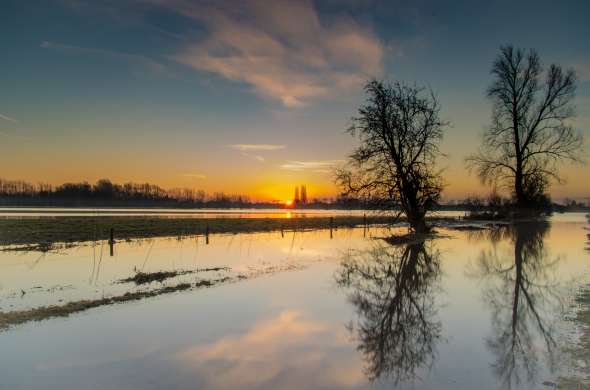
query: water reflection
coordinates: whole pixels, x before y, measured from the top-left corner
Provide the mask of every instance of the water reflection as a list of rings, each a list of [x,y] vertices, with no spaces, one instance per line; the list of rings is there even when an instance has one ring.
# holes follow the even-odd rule
[[[586,227],[586,230],[589,231],[589,233],[587,233],[587,237],[586,248],[587,251],[590,251],[590,231],[590,227]],[[587,214],[586,217],[588,223],[590,226],[590,214]]]
[[[280,232],[214,236],[209,246],[202,237],[174,237],[117,243],[113,257],[108,256],[108,242],[47,252],[44,258],[31,268],[39,253],[0,252],[0,311],[7,312],[165,288],[224,277],[249,276],[237,282],[87,311],[64,318],[26,324],[0,332],[0,389],[68,389],[91,383],[94,388],[138,389],[153,388],[193,389],[198,388],[390,388],[397,380],[400,387],[414,389],[498,389],[507,377],[515,388],[514,373],[518,369],[523,389],[550,389],[549,382],[557,383],[558,388],[587,388],[589,384],[590,294],[580,294],[567,324],[552,322],[552,308],[559,305],[560,289],[568,283],[573,291],[581,290],[580,283],[569,283],[574,276],[590,289],[590,253],[583,250],[587,236],[585,215],[551,217],[551,225],[520,226],[483,233],[439,229],[440,235],[450,238],[394,247],[386,242],[363,238],[363,229],[338,229],[330,241],[328,230],[298,232],[281,237]],[[195,271],[148,285],[117,282],[135,275],[135,268],[147,273]],[[546,330],[550,350],[561,349],[555,374],[545,367],[548,346],[542,329]],[[535,373],[534,385],[528,381],[524,358]],[[342,325],[355,317],[353,337]],[[330,289],[337,274],[342,289]],[[343,265],[341,253],[355,248]],[[389,231],[374,229],[370,235],[384,235]],[[201,270],[229,267],[222,273]],[[553,331],[572,337],[566,342]],[[563,256],[559,263],[551,253]],[[367,376],[379,380],[367,384]],[[416,377],[412,384],[402,382]],[[436,357],[435,368],[428,369]]]
[[[537,382],[541,359],[545,360],[545,364],[552,372],[555,366],[556,351],[555,320],[556,314],[561,313],[563,303],[558,285],[553,272],[559,258],[550,258],[544,244],[544,239],[550,228],[548,222],[529,222],[506,226],[486,232],[473,233],[471,238],[487,238],[494,244],[491,250],[483,250],[473,270],[469,271],[472,275],[486,281],[483,293],[484,300],[491,310],[492,334],[486,341],[489,349],[496,359],[492,365],[495,374],[504,388],[510,388],[521,385],[525,380],[529,384]],[[508,250],[503,251],[499,244],[506,240],[509,244]]]
[[[355,332],[358,336],[358,349],[364,357],[366,372],[370,380],[375,380],[383,376],[391,379],[396,383],[414,378],[418,370],[430,366],[436,354],[436,345],[441,335],[441,324],[437,317],[435,302],[435,293],[440,277],[440,253],[429,244],[422,242],[394,246],[381,242],[371,249],[354,253],[344,260],[336,274],[337,284],[350,291],[348,298],[355,308],[359,318]],[[354,332],[355,324],[350,328]]]
[[[180,375],[197,375],[199,384],[196,388],[229,389],[326,388],[354,388],[360,386],[364,381],[359,362],[349,349],[347,339],[342,329],[329,322],[312,318],[309,314],[298,310],[288,309],[269,317],[258,321],[249,328],[227,335],[210,343],[197,344],[175,354],[174,359],[180,364],[178,371]],[[321,350],[316,347],[322,345]]]
[[[569,369],[559,378],[559,388],[570,389],[586,389],[590,388],[590,284],[581,288],[574,301],[574,312],[571,318],[573,329],[572,342],[567,344],[564,349],[563,361]]]

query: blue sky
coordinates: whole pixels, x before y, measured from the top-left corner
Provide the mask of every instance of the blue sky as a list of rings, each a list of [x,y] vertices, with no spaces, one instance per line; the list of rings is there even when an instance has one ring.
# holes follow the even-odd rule
[[[590,2],[584,1],[447,1],[379,1],[363,0],[285,1],[166,1],[152,0],[88,1],[3,1],[0,17],[0,45],[3,55],[0,64],[0,177],[57,183],[108,177],[116,181],[150,181],[167,187],[188,186],[214,191],[245,192],[259,198],[286,198],[294,186],[305,182],[313,195],[326,196],[337,193],[330,178],[331,167],[340,164],[356,143],[344,130],[363,98],[361,84],[372,76],[431,87],[441,100],[444,118],[452,122],[441,147],[448,156],[439,163],[446,169],[447,199],[485,190],[464,168],[463,159],[477,147],[482,129],[487,125],[491,108],[484,91],[491,80],[490,65],[502,44],[536,48],[545,64],[556,62],[579,72],[576,125],[586,133],[590,122],[590,60],[588,19]],[[567,184],[552,186],[553,197],[589,196],[590,188],[583,180],[586,168],[563,166]]]

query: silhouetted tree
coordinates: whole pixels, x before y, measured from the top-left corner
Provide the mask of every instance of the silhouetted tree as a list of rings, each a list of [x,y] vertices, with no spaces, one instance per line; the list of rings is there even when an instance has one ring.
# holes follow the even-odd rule
[[[119,186],[114,185],[110,180],[106,179],[101,179],[97,181],[94,187],[94,193],[97,197],[105,199],[111,199],[115,197],[120,191]]]
[[[582,135],[573,129],[568,121],[573,115],[572,100],[574,95],[576,78],[573,70],[564,71],[559,65],[552,64],[547,71],[545,80],[541,81],[543,70],[538,54],[535,50],[526,51],[509,46],[501,47],[501,52],[494,62],[491,70],[494,80],[486,93],[493,103],[492,120],[491,126],[484,132],[482,146],[479,152],[467,159],[468,166],[476,171],[484,183],[499,182],[510,188],[519,207],[524,208],[537,207],[547,202],[546,192],[550,179],[560,180],[557,164],[565,160],[580,161],[580,150],[583,144]]]
[[[441,325],[436,317],[435,294],[437,284],[440,279],[440,266],[439,253],[426,246],[424,242],[394,246],[381,244],[370,250],[356,253],[342,263],[336,275],[337,284],[341,287],[351,290],[349,297],[359,316],[357,331],[359,342],[358,348],[365,358],[367,375],[372,381],[384,375],[393,378],[396,382],[413,379],[419,369],[429,367],[434,359],[436,351],[436,343],[440,339]]]
[[[353,136],[358,134],[361,144],[349,158],[349,168],[337,171],[337,181],[347,194],[384,201],[384,206],[402,211],[406,216],[411,228],[416,232],[424,232],[429,230],[425,222],[425,215],[439,200],[443,185],[439,172],[435,170],[435,160],[440,155],[439,146],[446,123],[439,118],[440,107],[435,95],[426,93],[423,89],[398,83],[391,85],[375,80],[368,83],[365,87],[368,96],[366,104],[359,109],[359,116],[354,118],[349,131]]]

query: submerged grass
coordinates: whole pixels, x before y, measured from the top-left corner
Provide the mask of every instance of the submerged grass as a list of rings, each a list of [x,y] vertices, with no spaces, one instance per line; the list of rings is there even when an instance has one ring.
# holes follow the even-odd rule
[[[82,300],[70,302],[62,305],[54,305],[46,306],[25,310],[5,312],[0,312],[0,331],[4,331],[16,326],[29,322],[47,320],[53,318],[64,317],[98,307],[145,299],[171,293],[215,286],[222,284],[236,282],[284,271],[292,271],[304,268],[301,264],[285,264],[280,266],[271,266],[249,272],[246,274],[241,273],[233,276],[224,276],[213,279],[201,279],[191,283],[185,282],[172,286],[167,286],[156,289],[130,292],[120,295],[89,300]],[[212,268],[203,268],[189,272],[221,271],[230,270],[230,268],[224,267],[216,267]],[[159,277],[160,274],[168,274],[168,272],[157,272],[146,278]]]
[[[122,295],[91,300],[83,300],[71,302],[61,305],[54,305],[35,308],[27,310],[4,312],[0,312],[0,331],[9,329],[10,327],[34,321],[40,321],[52,318],[63,317],[67,317],[72,314],[103,306],[129,302],[185,290],[202,287],[208,287],[231,280],[228,276],[218,279],[197,281],[196,283],[181,283],[174,286],[168,286],[153,290],[148,291],[128,292]]]
[[[409,244],[419,243],[429,239],[437,238],[437,233],[431,232],[433,233],[416,234],[418,233],[411,233],[400,235],[395,235],[383,238],[384,241],[393,246]]]
[[[227,267],[215,267],[211,268],[206,268],[194,270],[163,271],[151,272],[152,273],[141,272],[137,272],[134,276],[120,280],[119,283],[134,283],[138,285],[148,284],[154,282],[162,282],[165,280],[182,275],[198,273],[198,272],[221,271],[227,271],[230,269]]]
[[[173,292],[178,291],[186,290],[192,287],[190,283],[183,283],[172,287],[168,286],[157,290],[136,292],[129,292],[119,296],[104,298],[93,300],[83,300],[71,302],[63,305],[54,305],[41,307],[28,310],[5,312],[0,312],[0,330],[4,330],[12,326],[21,324],[32,321],[39,321],[56,317],[66,317],[72,314],[101,306],[131,301]]]
[[[360,226],[365,223],[364,216],[311,217],[291,218],[217,218],[205,219],[189,218],[139,217],[130,216],[120,217],[82,217],[60,216],[58,217],[24,218],[0,218],[0,245],[8,246],[2,250],[34,250],[45,251],[51,249],[55,243],[68,243],[109,239],[110,229],[114,229],[114,236],[116,240],[170,236],[203,235],[207,231],[212,234],[217,233],[235,233],[301,230]],[[367,216],[366,224],[383,224],[393,222],[390,216]]]

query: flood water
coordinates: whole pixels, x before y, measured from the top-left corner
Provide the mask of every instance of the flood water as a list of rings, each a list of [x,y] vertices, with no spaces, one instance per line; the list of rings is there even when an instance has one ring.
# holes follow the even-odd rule
[[[310,216],[345,216],[354,215],[361,216],[368,211],[360,210],[348,210],[300,209],[278,208],[271,209],[243,208],[226,209],[204,208],[93,208],[49,207],[0,207],[0,217],[29,217],[84,216],[88,217],[105,216],[148,216],[190,218],[284,218]]]
[[[360,216],[377,213],[371,210],[308,209],[270,208],[219,209],[209,208],[204,209],[178,208],[99,208],[47,207],[0,207],[0,218],[28,217],[29,218],[69,216],[82,217],[113,216],[143,216],[177,218],[296,218],[300,217]],[[460,211],[438,211],[430,213],[435,216],[448,217],[464,216],[465,212]]]
[[[442,389],[517,389],[588,388],[590,356],[580,348],[588,344],[588,308],[578,297],[590,287],[590,252],[587,248],[587,220],[583,214],[556,215],[545,222],[529,222],[489,229],[468,231],[439,228],[435,239],[396,246],[383,239],[393,233],[385,228],[324,230],[211,236],[208,244],[203,237],[173,237],[117,242],[111,255],[108,242],[91,242],[44,253],[0,251],[0,313],[160,289],[191,282],[192,288],[119,304],[102,306],[63,317],[15,325],[0,331],[0,389],[212,389],[359,388]],[[141,285],[125,278],[160,271],[180,271],[180,275]]]

